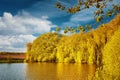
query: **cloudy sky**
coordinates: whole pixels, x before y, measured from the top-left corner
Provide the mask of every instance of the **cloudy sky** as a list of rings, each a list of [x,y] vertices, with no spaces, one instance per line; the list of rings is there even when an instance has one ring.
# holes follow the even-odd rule
[[[71,26],[75,27],[75,26],[88,24],[96,22],[95,21],[93,15],[92,17],[94,9],[96,8],[92,8],[84,10],[75,14],[69,14],[54,7],[56,2],[61,2],[63,5],[70,6],[76,5],[77,1],[78,0],[0,0],[0,51],[12,51],[23,52],[26,50],[25,45],[28,42],[32,42],[38,36],[41,34],[48,32],[53,31],[56,26],[62,27],[67,26]],[[103,21],[106,22],[108,21],[112,18],[107,18]],[[114,4],[115,3],[119,1],[120,0],[115,0]],[[108,6],[109,9],[112,7]]]

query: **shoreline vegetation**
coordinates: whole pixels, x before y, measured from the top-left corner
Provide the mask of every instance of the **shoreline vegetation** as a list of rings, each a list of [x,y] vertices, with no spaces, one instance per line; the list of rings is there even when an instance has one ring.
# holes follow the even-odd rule
[[[25,62],[48,62],[73,63],[79,63],[84,64],[82,63],[89,64],[96,64],[97,66],[95,76],[93,80],[120,80],[120,14],[114,18],[114,19],[109,22],[105,24],[101,24],[99,27],[94,30],[87,31],[87,32],[83,30],[78,33],[71,33],[71,35],[67,35],[59,34],[59,32],[57,31],[53,33],[53,32],[46,33],[41,35],[31,43],[28,43],[27,46],[27,50],[26,55]],[[74,31],[74,29],[71,30]],[[65,30],[64,32],[66,32]]]
[[[23,63],[25,58],[25,54],[26,56],[25,52],[0,52],[0,63]]]
[[[58,31],[53,33],[51,32],[43,34],[37,38],[37,39],[32,42],[34,43],[27,43],[27,52],[0,52],[0,63],[3,62],[66,62],[75,63],[75,62],[79,63],[96,64],[100,64],[104,61],[102,60],[106,50],[104,49],[107,44],[108,46],[109,41],[111,41],[112,37],[112,35],[113,37],[115,32],[119,31],[120,27],[120,14],[114,18],[114,19],[109,22],[105,24],[101,24],[99,27],[94,30],[91,29],[91,30],[87,32],[83,31],[81,31],[78,33],[74,33],[70,35],[66,35],[58,34]],[[66,30],[65,31],[66,33]]]
[[[95,30],[91,29],[92,30],[85,32],[87,31],[82,30],[77,33],[74,33],[74,28],[73,30],[72,28],[73,33],[70,34],[72,35],[67,35],[59,34],[59,31],[46,33],[41,35],[31,43],[27,43],[27,48],[26,57],[25,61],[28,62],[68,62],[79,63],[96,64],[102,64],[104,53],[104,48],[108,43],[109,45],[109,40],[110,42],[113,35],[114,37],[114,33],[120,29],[120,14],[119,14],[112,20],[108,23],[104,24],[102,24],[97,28]],[[66,32],[66,31],[67,30],[63,31]],[[115,53],[110,53],[113,54]]]

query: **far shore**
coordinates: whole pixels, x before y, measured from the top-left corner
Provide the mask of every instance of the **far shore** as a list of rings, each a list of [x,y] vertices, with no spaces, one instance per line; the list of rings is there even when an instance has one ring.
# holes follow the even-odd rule
[[[23,63],[25,58],[25,52],[0,52],[0,63]]]

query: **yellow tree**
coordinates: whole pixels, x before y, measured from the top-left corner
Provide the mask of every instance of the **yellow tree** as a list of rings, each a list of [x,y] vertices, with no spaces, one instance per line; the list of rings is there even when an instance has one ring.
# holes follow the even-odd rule
[[[116,80],[120,79],[120,29],[116,31],[114,35],[113,35],[111,39],[106,45],[103,51],[103,61],[104,65],[103,68],[105,72],[106,75],[108,76],[109,75],[113,77],[115,79],[116,77]]]
[[[33,41],[32,47],[30,51],[31,56],[33,61],[39,61],[43,62],[50,61],[55,61],[56,55],[55,57],[56,46],[58,43],[60,35],[59,38],[57,33],[50,33],[52,32],[44,34],[43,34]]]
[[[31,53],[30,53],[32,46],[32,42],[31,44],[30,42],[26,44],[27,49],[26,54],[26,56],[25,61],[26,61],[30,60],[31,62]]]

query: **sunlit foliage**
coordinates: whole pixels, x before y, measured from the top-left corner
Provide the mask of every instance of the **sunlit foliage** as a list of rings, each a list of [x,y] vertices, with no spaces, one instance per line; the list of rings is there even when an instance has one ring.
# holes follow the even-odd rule
[[[115,79],[117,76],[117,79],[116,80],[119,80],[120,78],[119,74],[120,76],[120,29],[116,31],[114,35],[115,36],[112,36],[111,40],[107,43],[103,51],[103,63],[106,65],[103,66],[105,74],[108,75],[113,75],[111,76]]]
[[[28,46],[28,49],[31,49],[27,51],[29,54],[28,53],[29,57],[29,61],[36,61],[43,62],[50,61],[51,62],[56,60],[55,55],[56,57],[56,47],[58,43],[60,36],[59,34],[59,37],[57,33],[45,33],[47,34],[43,34],[35,40],[33,42],[32,46]],[[29,48],[30,47],[32,48]]]
[[[102,60],[103,66],[98,67],[98,68],[95,75],[95,80],[102,80],[100,79],[105,80],[120,80],[120,28],[119,28],[108,42],[105,46],[103,50],[102,49],[103,55],[103,59]]]
[[[32,43],[27,43],[26,45],[27,49],[25,62],[28,60],[30,60],[30,52],[32,47]]]
[[[29,63],[29,61],[34,62],[34,61],[39,62],[73,62],[80,63],[97,64],[99,66],[103,65],[102,60],[105,58],[102,56],[106,55],[108,57],[105,52],[105,51],[103,52],[104,49],[106,49],[107,52],[109,48],[110,47],[105,48],[104,47],[108,45],[110,46],[109,42],[113,39],[114,32],[116,32],[120,26],[120,15],[119,15],[114,19],[109,22],[110,23],[105,24],[101,24],[97,29],[93,30],[92,30],[90,26],[87,26],[87,28],[91,31],[85,32],[87,31],[84,31],[82,26],[81,26],[76,29],[82,30],[78,33],[76,33],[69,35],[62,35],[60,34],[58,35],[59,28],[56,28],[56,31],[58,32],[51,33],[51,32],[44,34],[43,34],[37,38],[37,39],[32,42],[34,43],[28,43],[27,46],[27,55],[26,59]],[[65,30],[70,31],[74,31],[75,29],[67,27],[66,28]],[[113,53],[110,54],[114,54],[114,50],[113,49]],[[115,42],[117,42],[116,40]]]

